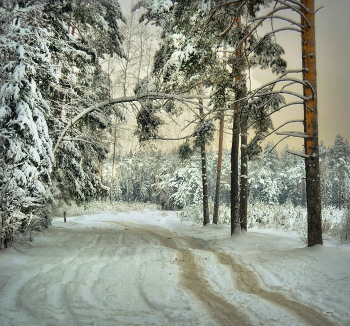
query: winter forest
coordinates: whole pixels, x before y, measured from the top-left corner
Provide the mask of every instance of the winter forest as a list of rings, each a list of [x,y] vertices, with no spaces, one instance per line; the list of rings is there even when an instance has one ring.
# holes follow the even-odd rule
[[[142,0],[133,2],[130,12],[123,14],[118,0],[36,1],[5,0],[0,2],[0,87],[0,178],[1,248],[7,248],[19,239],[30,239],[32,232],[49,227],[56,207],[65,204],[85,205],[95,201],[110,202],[116,201],[154,203],[167,210],[181,210],[183,218],[200,220],[204,223],[231,224],[231,234],[255,223],[265,223],[264,214],[253,213],[285,206],[301,213],[308,225],[308,246],[322,243],[322,213],[324,222],[330,209],[342,211],[336,228],[338,237],[346,241],[350,231],[348,210],[350,155],[350,144],[339,134],[331,147],[323,146],[317,131],[317,99],[314,39],[315,34],[313,1],[276,0],[196,1]],[[295,32],[303,44],[299,70],[289,70],[282,47],[276,42],[275,33]],[[274,113],[289,110],[295,106],[305,108],[299,120],[285,121],[281,127],[273,123]],[[270,138],[270,134],[298,138],[304,143],[302,151],[291,149],[286,138],[277,148]],[[250,76],[260,68],[272,76],[270,81],[263,85],[252,85]],[[271,30],[260,29],[264,22]],[[284,221],[276,219],[276,224],[283,225]]]
[[[256,326],[348,326],[350,321],[350,201],[350,145],[343,131],[337,129],[332,137],[324,136],[319,125],[325,103],[321,85],[337,85],[318,74],[316,38],[319,26],[314,23],[321,9],[315,0],[0,0],[0,326],[113,326],[117,325]],[[291,37],[298,42],[291,57],[288,42]],[[343,118],[336,103],[332,103],[332,115]]]

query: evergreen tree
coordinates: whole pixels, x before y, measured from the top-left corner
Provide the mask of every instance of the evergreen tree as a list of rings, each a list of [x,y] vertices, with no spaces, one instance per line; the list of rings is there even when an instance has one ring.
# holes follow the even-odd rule
[[[346,208],[348,204],[350,189],[350,146],[348,141],[344,139],[341,135],[337,135],[335,139],[334,145],[329,149],[329,171],[328,180],[331,180],[331,196],[330,203],[338,208]]]
[[[53,195],[57,196],[57,190],[61,191],[61,198],[83,201],[100,194],[106,190],[97,174],[101,160],[106,157],[107,147],[101,140],[95,128],[103,129],[107,127],[109,122],[108,115],[112,112],[94,112],[74,126],[64,140],[63,150],[53,154],[53,148],[62,130],[77,113],[99,100],[108,97],[108,80],[99,63],[99,59],[105,54],[114,54],[121,55],[120,45],[121,37],[118,26],[118,20],[122,18],[118,1],[108,0],[99,2],[85,1],[25,1],[10,0],[1,2],[0,7],[1,34],[0,39],[0,80],[1,84],[0,97],[0,165],[2,169],[0,176],[0,193],[2,224],[2,244],[9,246],[17,234],[24,234],[29,227],[49,224],[46,209]]]
[[[118,21],[123,19],[118,1],[110,0],[96,2],[85,0],[80,0],[67,3],[63,2],[49,1],[45,9],[47,25],[53,37],[53,41],[51,45],[52,60],[58,66],[59,72],[58,77],[59,83],[50,90],[51,94],[47,94],[55,111],[55,119],[51,121],[51,129],[60,131],[77,115],[86,108],[102,100],[110,98],[108,75],[101,69],[100,60],[106,55],[122,55],[120,43],[122,39],[119,28]],[[108,152],[108,144],[103,139],[103,130],[110,126],[110,115],[115,114],[118,119],[121,115],[110,106],[102,111],[96,110],[82,119],[71,128],[56,152],[54,168],[52,177],[55,182],[55,194],[66,201],[74,200],[79,203],[95,198],[107,196],[107,187],[103,185],[101,179],[98,175],[100,167]],[[56,141],[60,133],[55,132],[52,136]]]
[[[19,3],[9,1],[0,8],[1,25],[0,46],[1,57],[0,124],[0,164],[1,168],[0,181],[0,201],[2,224],[1,243],[7,248],[19,233],[25,233],[27,228],[42,225],[47,226],[49,222],[47,214],[41,209],[53,199],[49,190],[51,182],[50,175],[53,161],[52,142],[49,134],[47,121],[52,117],[52,111],[48,102],[40,91],[42,80],[54,81],[54,76],[49,68],[51,59],[49,48],[50,41],[50,34],[40,25],[43,18],[43,5],[37,4],[22,7]]]

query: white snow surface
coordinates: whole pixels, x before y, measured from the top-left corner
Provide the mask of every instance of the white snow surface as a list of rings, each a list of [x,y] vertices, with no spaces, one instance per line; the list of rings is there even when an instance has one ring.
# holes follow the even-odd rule
[[[186,287],[177,246],[192,253],[207,279],[206,286],[248,318],[250,325],[287,326],[306,325],[350,325],[350,248],[349,244],[338,247],[328,239],[323,246],[307,248],[302,244],[297,234],[279,231],[255,229],[230,237],[229,226],[211,225],[203,226],[187,222],[181,222],[176,212],[148,211],[112,212],[71,217],[64,223],[62,218],[55,218],[52,227],[36,235],[31,248],[23,253],[10,248],[0,251],[0,326],[79,325],[224,325],[200,298]],[[212,252],[216,250],[227,254],[256,274],[262,287],[268,291],[282,293],[291,300],[312,308],[330,323],[308,323],[296,314],[255,294],[250,294],[239,289],[228,265],[222,264]],[[185,247],[192,242],[199,244],[198,248]],[[234,320],[226,325],[239,325]]]

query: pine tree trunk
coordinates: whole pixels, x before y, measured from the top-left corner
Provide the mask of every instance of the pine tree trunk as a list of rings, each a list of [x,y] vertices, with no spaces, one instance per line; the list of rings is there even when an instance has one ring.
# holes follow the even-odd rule
[[[202,185],[203,193],[202,197],[203,203],[203,225],[205,225],[209,223],[210,222],[209,217],[209,212],[208,191],[208,185],[207,172],[207,168],[206,149],[205,142],[203,141],[200,148],[201,152],[201,156],[202,176]],[[203,108],[202,105],[199,110],[199,111],[201,118],[201,120],[204,115]],[[203,100],[201,98],[198,103],[203,104]]]
[[[301,3],[308,9],[302,9],[304,16],[301,17],[301,22],[304,27],[302,31],[302,51],[303,73],[303,80],[308,82],[310,86],[304,86],[304,96],[309,99],[304,100],[304,131],[309,136],[305,140],[305,152],[309,157],[305,159],[306,185],[307,210],[308,228],[308,248],[318,244],[322,244],[322,221],[321,208],[320,185],[319,150],[318,139],[318,127],[317,104],[316,66],[315,26],[315,17],[314,0],[301,0]]]
[[[231,155],[231,235],[235,232],[237,225],[238,218],[239,196],[239,181],[238,177],[239,161],[239,146],[240,124],[240,117],[239,106],[237,102],[234,109],[233,126],[232,142]]]
[[[223,142],[224,122],[224,111],[222,111],[221,115],[219,131],[219,138],[218,157],[217,166],[216,185],[215,200],[214,204],[213,223],[216,224],[218,223],[219,210],[220,198],[220,194],[221,174],[222,165],[223,147]]]
[[[242,73],[245,69],[244,64],[243,46],[241,42],[235,51],[235,55],[239,60],[240,64],[237,70],[237,75],[235,76],[236,84],[236,95],[235,97],[236,101],[234,109],[232,141],[231,156],[231,236],[235,231],[238,223],[239,215],[239,177],[238,173],[239,169],[239,148],[240,128],[241,104],[240,100],[243,98],[244,94],[242,91],[241,85],[243,78]],[[239,14],[237,18],[237,28],[241,28],[241,17]]]
[[[241,173],[240,192],[239,211],[240,223],[241,229],[247,231],[247,222],[248,200],[248,167],[247,144],[247,118],[242,116],[242,121],[241,128],[242,126],[241,139]]]

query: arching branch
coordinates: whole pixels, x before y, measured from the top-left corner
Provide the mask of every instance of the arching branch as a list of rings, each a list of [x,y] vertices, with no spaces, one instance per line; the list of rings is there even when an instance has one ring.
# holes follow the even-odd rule
[[[278,3],[289,6],[288,2],[295,4],[297,6],[306,10],[308,10],[308,9],[304,4],[299,1],[295,0],[273,0],[277,3]]]
[[[289,22],[294,25],[296,25],[300,27],[301,28],[303,28],[303,25],[301,23],[297,22],[292,19],[282,16],[272,15],[269,15],[265,16],[257,17],[249,20],[252,22],[260,20],[274,19],[278,19]]]
[[[87,108],[70,120],[59,136],[53,152],[56,153],[64,137],[69,129],[76,123],[81,119],[90,113],[98,109],[106,106],[120,103],[141,102],[148,99],[152,100],[159,99],[169,99],[176,100],[183,103],[189,103],[194,105],[198,107],[200,104],[190,100],[193,99],[210,99],[210,97],[203,95],[180,95],[168,94],[164,93],[150,92],[151,93],[142,94],[134,96],[126,96],[101,102]],[[207,106],[200,105],[204,108]]]
[[[290,137],[289,135],[287,136],[286,136],[277,142],[271,149],[268,153],[269,155],[277,146],[277,145],[286,139]]]
[[[263,90],[269,86],[275,86],[277,83],[289,81],[292,82],[288,85],[299,84],[309,87],[311,90],[313,94],[315,92],[309,82],[305,80],[301,80],[296,78],[290,77],[282,77],[284,78],[279,78],[275,80],[265,84],[257,89],[253,94],[255,94],[262,90]]]

